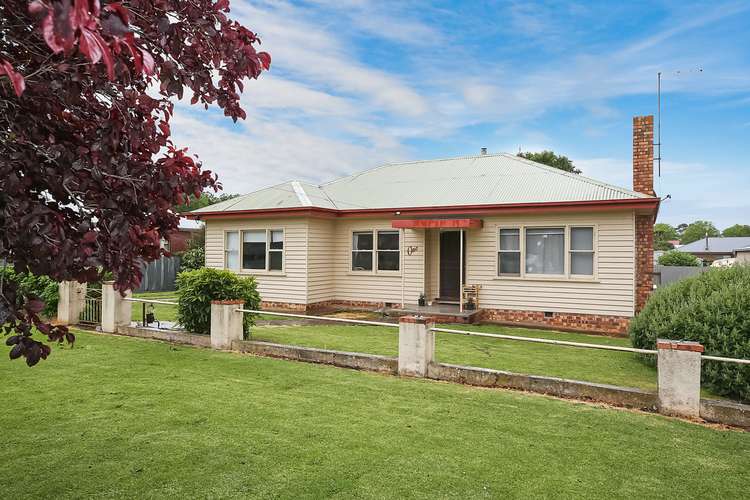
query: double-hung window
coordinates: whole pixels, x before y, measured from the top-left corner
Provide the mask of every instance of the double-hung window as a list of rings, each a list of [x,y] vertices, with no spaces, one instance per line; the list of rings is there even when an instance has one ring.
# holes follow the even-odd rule
[[[377,267],[378,271],[398,271],[400,267],[399,234],[399,231],[378,231],[377,236]]]
[[[351,269],[354,271],[373,271],[373,231],[360,231],[352,233],[352,265]]]
[[[284,231],[280,229],[269,230],[265,229],[254,229],[241,231],[229,231],[225,233],[224,257],[225,261],[225,268],[233,270],[266,271],[283,271]]]
[[[400,231],[384,230],[382,231],[356,231],[352,233],[351,270],[372,272],[377,271],[400,271]]]
[[[269,270],[274,271],[281,271],[283,268],[284,235],[284,230],[269,230],[270,237],[269,241],[268,254]]]
[[[242,232],[242,268],[250,270],[266,270],[266,253],[267,237],[266,230],[248,230]]]
[[[570,274],[576,276],[593,276],[594,272],[594,245],[593,247],[594,232],[593,227],[570,227]]]
[[[502,276],[519,276],[521,271],[520,229],[500,229],[499,234],[498,269],[498,274]]]
[[[565,275],[565,227],[551,227],[549,228],[527,228],[525,231],[525,270],[526,274],[551,275]]]
[[[239,233],[238,231],[230,231],[225,233],[224,257],[225,263],[225,268],[233,270],[240,270],[240,256]]]

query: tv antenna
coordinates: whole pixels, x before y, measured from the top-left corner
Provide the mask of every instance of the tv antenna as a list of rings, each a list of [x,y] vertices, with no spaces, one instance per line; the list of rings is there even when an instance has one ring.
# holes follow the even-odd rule
[[[661,86],[662,72],[657,72],[657,134],[656,141],[653,145],[657,147],[657,167],[658,177],[661,178],[661,161],[662,157],[661,152],[661,133],[660,135],[661,127]],[[704,68],[698,67],[687,71],[687,73],[702,73]],[[683,73],[680,69],[674,72],[675,77]]]

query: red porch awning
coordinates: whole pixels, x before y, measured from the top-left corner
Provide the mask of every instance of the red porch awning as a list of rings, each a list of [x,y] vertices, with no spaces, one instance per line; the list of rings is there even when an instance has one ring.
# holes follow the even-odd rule
[[[400,219],[392,220],[392,228],[408,228],[412,229],[423,228],[450,228],[457,229],[478,228],[482,228],[482,219],[477,219],[466,218],[462,219]]]

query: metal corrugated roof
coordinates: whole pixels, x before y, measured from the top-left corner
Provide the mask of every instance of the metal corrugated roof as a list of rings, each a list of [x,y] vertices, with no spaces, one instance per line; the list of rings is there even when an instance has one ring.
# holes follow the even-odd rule
[[[750,237],[708,237],[708,246],[705,237],[694,242],[678,247],[677,250],[690,253],[731,253],[736,250],[744,248],[750,245]]]
[[[484,205],[615,200],[651,198],[646,195],[550,167],[510,154],[495,154],[467,157],[388,164],[317,186],[302,182],[290,182],[263,189],[239,198],[201,209],[195,212],[208,212],[313,206],[322,208],[347,209],[408,208],[439,206]],[[303,189],[305,196],[300,195],[299,188]]]

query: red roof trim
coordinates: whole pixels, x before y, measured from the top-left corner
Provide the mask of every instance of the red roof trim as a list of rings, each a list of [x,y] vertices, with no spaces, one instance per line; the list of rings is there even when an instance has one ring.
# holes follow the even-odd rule
[[[392,228],[408,228],[412,229],[425,228],[482,228],[482,219],[398,219],[392,221]]]
[[[423,207],[360,209],[341,210],[313,207],[301,207],[245,210],[226,212],[209,212],[180,214],[192,219],[238,218],[285,217],[296,217],[300,216],[329,218],[370,217],[383,214],[408,216],[471,215],[482,215],[541,212],[572,212],[589,210],[604,211],[635,209],[650,213],[657,213],[660,202],[660,198],[634,198],[634,199],[555,202],[484,205],[435,206]]]

